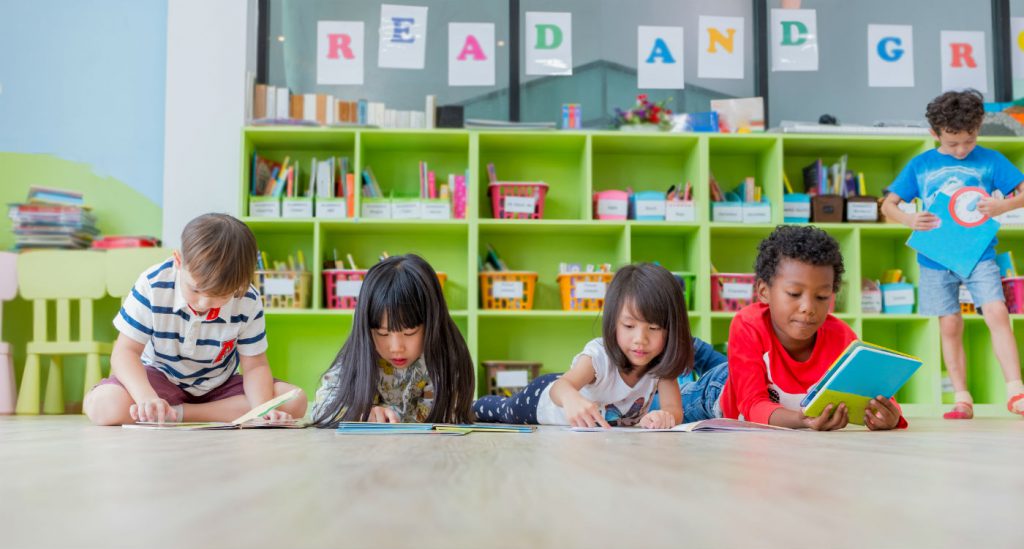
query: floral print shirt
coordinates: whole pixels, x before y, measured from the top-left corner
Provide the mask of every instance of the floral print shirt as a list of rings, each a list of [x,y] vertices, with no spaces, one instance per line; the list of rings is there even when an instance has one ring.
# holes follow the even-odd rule
[[[396,368],[384,359],[378,360],[379,374],[377,393],[374,399],[374,405],[391,407],[397,414],[402,422],[425,422],[432,409],[434,398],[434,389],[422,356],[407,368]],[[337,365],[327,371],[322,377],[313,408],[313,416],[317,417],[339,383],[339,366]],[[346,409],[340,409],[334,418],[343,416]]]

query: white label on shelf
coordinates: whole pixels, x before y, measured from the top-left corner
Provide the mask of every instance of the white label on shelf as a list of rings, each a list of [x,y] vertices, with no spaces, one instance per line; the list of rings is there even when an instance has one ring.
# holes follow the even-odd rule
[[[293,201],[285,200],[283,204],[283,209],[282,216],[285,218],[309,218],[313,217],[313,203],[311,200]]]
[[[578,299],[603,299],[606,292],[606,284],[603,282],[577,282],[574,287],[573,294],[573,298]]]
[[[397,201],[392,203],[392,219],[420,219],[422,216],[422,204],[418,201]]]
[[[713,221],[718,222],[741,222],[743,218],[743,207],[739,204],[717,203],[713,206],[712,213]]]
[[[521,281],[494,281],[492,285],[492,297],[498,299],[523,299],[523,295],[524,283]]]
[[[742,222],[746,224],[763,224],[770,223],[771,219],[771,212],[769,204],[744,204],[742,208]]]
[[[880,313],[882,310],[882,299],[881,292],[877,291],[868,291],[863,293],[861,298],[862,304],[862,312],[867,313]]]
[[[1007,212],[1001,215],[996,218],[999,222],[1005,225],[1019,225],[1024,224],[1024,208],[1017,209]]]
[[[884,302],[886,307],[914,305],[915,301],[914,290],[907,288],[909,289],[889,290],[884,292]]]
[[[333,219],[343,219],[347,217],[347,212],[346,203],[344,199],[341,200],[328,202],[322,202],[318,201],[316,204],[316,218]]]
[[[747,283],[735,283],[728,282],[723,283],[722,296],[725,299],[748,300],[753,299],[753,284]]]
[[[528,385],[528,372],[525,370],[513,370],[511,371],[498,371],[496,377],[496,386],[506,388],[515,387],[524,387]]]
[[[972,296],[969,291],[965,285],[959,285],[959,302],[962,304],[974,304]]]
[[[667,221],[684,222],[691,222],[695,221],[696,215],[696,209],[693,201],[675,201],[666,201],[665,216]]]
[[[446,220],[451,219],[451,203],[446,201],[447,202],[429,202],[423,203],[422,212],[422,218],[429,220]]]
[[[899,202],[898,207],[901,211],[905,213],[912,214],[917,213],[917,207],[916,203],[912,202]]]
[[[598,199],[597,212],[599,215],[618,216],[626,216],[628,213],[628,200],[610,199]]]
[[[336,283],[336,295],[340,297],[358,297],[363,280],[338,280]]]
[[[361,209],[361,216],[370,219],[391,219],[391,204],[387,202],[363,202]]]
[[[279,201],[251,201],[249,207],[249,215],[252,217],[258,217],[263,218],[267,217],[276,218],[281,216],[280,203]]]
[[[876,202],[847,202],[847,219],[851,221],[878,221],[878,207]]]
[[[665,213],[665,201],[661,200],[638,200],[636,203],[636,214],[638,218],[643,217],[664,217]]]
[[[269,296],[282,295],[291,296],[295,294],[296,280],[291,278],[273,278],[265,277],[263,285],[264,294]]]
[[[809,220],[811,213],[811,206],[810,202],[784,202],[783,206],[784,212],[784,218],[794,218],[798,219]]]
[[[504,209],[506,212],[532,214],[536,211],[537,197],[506,196],[504,199]]]

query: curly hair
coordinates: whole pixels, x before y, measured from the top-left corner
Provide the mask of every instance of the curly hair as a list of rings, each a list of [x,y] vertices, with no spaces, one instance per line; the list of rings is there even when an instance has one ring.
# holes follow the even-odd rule
[[[845,268],[838,242],[830,235],[817,227],[805,226],[782,225],[777,227],[768,238],[761,241],[755,264],[756,278],[768,284],[772,282],[780,262],[786,258],[816,266],[831,266],[834,272],[833,291],[838,293]]]
[[[938,96],[928,104],[926,111],[927,120],[934,131],[939,135],[943,130],[953,133],[978,131],[982,124],[984,116],[984,106],[982,94],[973,88],[962,91],[948,91]]]

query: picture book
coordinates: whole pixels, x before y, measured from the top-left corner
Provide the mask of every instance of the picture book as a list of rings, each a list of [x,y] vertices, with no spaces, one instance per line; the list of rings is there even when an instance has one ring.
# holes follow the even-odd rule
[[[270,421],[262,419],[264,415],[295,398],[301,393],[301,389],[296,388],[263,403],[255,407],[245,414],[230,422],[183,422],[177,423],[139,422],[131,424],[123,424],[122,428],[133,429],[172,430],[182,431],[199,430],[223,430],[257,428],[304,428],[309,424],[304,420]]]
[[[940,219],[940,225],[936,228],[926,231],[914,231],[906,244],[926,257],[965,278],[969,276],[996,235],[1000,226],[998,222],[976,210],[979,200],[989,195],[980,187],[961,187],[950,194],[939,192],[928,210]]]
[[[401,423],[344,422],[340,422],[336,433],[346,435],[404,435],[408,434],[447,435],[463,435],[473,432],[508,433],[530,433],[535,431],[535,426],[484,423],[464,424]]]
[[[864,411],[869,401],[879,395],[890,399],[904,385],[923,363],[918,358],[858,340],[851,343],[822,378],[809,392],[801,403],[805,416],[818,417],[827,405],[845,403],[851,423],[863,425]]]
[[[577,432],[607,432],[646,433],[669,432],[729,432],[752,431],[791,431],[788,428],[726,418],[716,418],[680,424],[671,428],[659,429],[647,429],[639,427],[614,427],[607,429],[600,427],[573,427],[568,429]]]

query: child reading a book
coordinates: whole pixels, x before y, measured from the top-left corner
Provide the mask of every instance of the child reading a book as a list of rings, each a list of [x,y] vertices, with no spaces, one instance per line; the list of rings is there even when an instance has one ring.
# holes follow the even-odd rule
[[[318,428],[335,428],[340,421],[456,423],[463,424],[471,421],[470,409],[474,388],[474,368],[466,343],[449,313],[439,281],[433,268],[421,257],[410,254],[386,258],[368,271],[359,292],[351,333],[322,379],[313,408],[313,420]]]
[[[975,90],[945,92],[926,106],[932,137],[939,141],[939,147],[915,156],[890,186],[882,208],[883,214],[917,231],[928,231],[939,226],[939,218],[930,212],[906,213],[899,209],[900,202],[920,198],[927,209],[940,193],[950,194],[961,187],[980,187],[989,193],[998,190],[1005,196],[1016,190],[1019,194],[1008,199],[984,198],[977,203],[977,211],[993,217],[1024,206],[1024,174],[999,152],[977,145],[977,138],[984,116],[983,97]],[[943,355],[955,392],[955,408],[943,415],[947,419],[969,419],[973,417],[973,400],[966,383],[966,362],[962,339],[964,327],[959,300],[959,286],[965,284],[990,331],[993,349],[1002,368],[1006,383],[1007,407],[1013,413],[1024,415],[1024,394],[1017,345],[1012,331],[995,256],[996,238],[992,238],[973,271],[965,278],[919,253],[917,259],[920,266],[919,314],[939,317]]]
[[[720,401],[723,416],[783,427],[822,430],[842,429],[849,421],[845,404],[835,407],[828,405],[819,417],[806,417],[799,405],[810,388],[821,379],[835,361],[857,337],[850,327],[828,312],[840,284],[844,268],[842,256],[837,241],[819,228],[807,226],[780,226],[760,244],[755,266],[756,271],[755,292],[758,301],[739,311],[732,321],[729,334],[728,377]],[[907,426],[896,403],[879,395],[870,401],[865,411],[864,423],[870,430],[884,430]]]
[[[265,352],[267,347],[261,298],[251,283],[256,266],[257,247],[255,238],[247,226],[233,217],[221,214],[205,214],[190,221],[183,230],[181,249],[165,262],[146,270],[138,279],[113,322],[119,333],[111,357],[111,376],[99,382],[85,397],[84,412],[96,425],[118,425],[134,421],[225,422],[233,420],[258,405],[296,388],[273,378]],[[263,417],[272,421],[303,417],[307,399],[301,395]]]
[[[606,292],[601,337],[590,341],[574,359],[568,373],[540,375],[521,391],[509,397],[485,396],[474,402],[473,410],[478,420],[488,422],[566,425],[577,427],[639,426],[646,428],[670,428],[682,422],[684,417],[677,377],[693,368],[693,345],[683,296],[677,279],[665,268],[652,264],[623,266],[615,275]],[[648,410],[656,391],[660,396],[660,410]],[[691,421],[704,418],[686,418]]]

